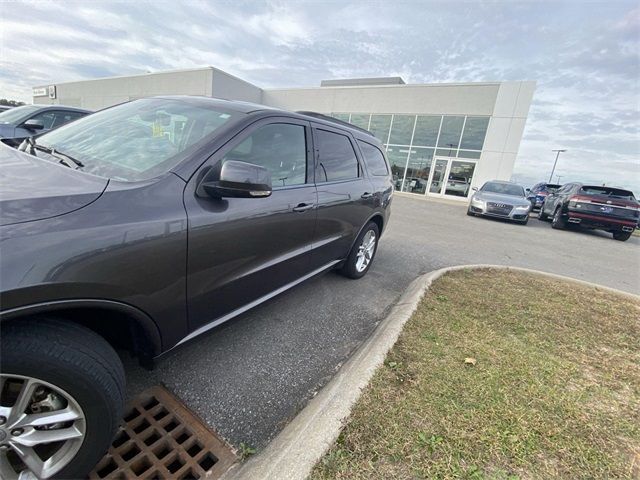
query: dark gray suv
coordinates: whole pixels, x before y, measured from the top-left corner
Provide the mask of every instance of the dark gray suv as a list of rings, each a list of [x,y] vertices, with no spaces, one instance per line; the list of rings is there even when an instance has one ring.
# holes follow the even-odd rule
[[[13,479],[28,471],[40,478],[80,478],[88,472],[107,448],[121,416],[124,394],[124,371],[115,349],[129,349],[146,364],[167,351],[319,273],[334,268],[351,278],[360,278],[368,271],[389,216],[393,189],[388,165],[379,142],[367,131],[320,115],[286,112],[252,104],[197,97],[163,97],[138,100],[100,111],[21,145],[21,151],[0,145],[1,293],[0,477]]]

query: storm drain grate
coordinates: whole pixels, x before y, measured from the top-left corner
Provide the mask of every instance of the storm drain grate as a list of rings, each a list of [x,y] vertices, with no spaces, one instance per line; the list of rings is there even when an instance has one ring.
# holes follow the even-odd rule
[[[230,468],[237,458],[229,446],[209,429],[174,396],[163,387],[154,387],[135,397],[124,418],[124,426],[120,429],[107,453],[88,476],[90,480],[105,479],[142,479],[146,480],[175,479],[183,480],[194,479],[217,479]]]

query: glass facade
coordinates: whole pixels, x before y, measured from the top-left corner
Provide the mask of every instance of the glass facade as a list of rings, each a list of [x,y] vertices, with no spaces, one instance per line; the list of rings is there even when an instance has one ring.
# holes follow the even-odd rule
[[[382,142],[386,149],[396,190],[417,194],[449,195],[467,197],[470,192],[470,187],[476,165],[475,160],[480,158],[489,122],[489,116],[420,115],[349,113],[330,113],[334,117],[370,131]]]
[[[387,144],[388,140],[391,123],[392,115],[375,115],[375,114],[371,116],[369,131],[375,135],[383,144]]]
[[[388,142],[389,144],[410,146],[411,143],[416,117],[408,115],[394,115],[392,120],[391,129]]]

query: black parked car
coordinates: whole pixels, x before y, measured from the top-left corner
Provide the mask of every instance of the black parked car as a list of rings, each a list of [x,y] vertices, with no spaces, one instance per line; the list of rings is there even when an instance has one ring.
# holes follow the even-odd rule
[[[24,105],[26,106],[15,107],[0,113],[0,138],[3,143],[12,146],[17,146],[26,138],[49,131],[91,113],[90,111],[83,109],[58,105],[43,106],[41,105]]]
[[[581,226],[587,228],[604,230],[612,233],[614,239],[622,241],[628,240],[637,226],[640,215],[640,205],[631,192],[625,189],[599,186],[590,186],[577,183],[568,183],[547,197],[539,213],[539,220],[546,220],[552,217],[552,227],[558,229],[565,228],[568,224]]]
[[[2,384],[0,399],[0,462],[3,478],[29,470],[38,477],[83,478],[107,448],[121,416],[124,393],[124,371],[114,348],[128,348],[144,363],[321,272],[334,268],[355,280],[368,272],[390,212],[392,181],[381,143],[370,133],[334,119],[271,109],[257,105],[196,97],[161,97],[134,101],[104,110],[35,139],[27,153],[0,145],[1,276]]]
[[[528,190],[527,195],[528,200],[531,202],[532,207],[532,211],[540,208],[544,202],[545,199],[549,194],[554,192],[559,189],[562,185],[542,182],[535,185],[530,189]]]

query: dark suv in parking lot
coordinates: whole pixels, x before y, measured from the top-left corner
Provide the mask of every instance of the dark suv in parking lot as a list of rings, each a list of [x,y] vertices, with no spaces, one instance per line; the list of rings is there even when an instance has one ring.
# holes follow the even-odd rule
[[[33,474],[37,477],[82,478],[107,448],[120,418],[124,395],[124,371],[115,349],[128,349],[146,362],[321,272],[334,268],[353,279],[366,275],[389,217],[393,188],[389,168],[379,141],[367,131],[323,116],[287,112],[252,104],[197,97],[161,97],[139,100],[106,109],[44,135],[19,150],[0,145],[1,293],[0,477],[9,478]]]
[[[532,206],[532,210],[540,209],[546,197],[550,194],[558,190],[562,185],[542,182],[535,185],[527,191],[527,197],[530,201]]]
[[[605,230],[613,234],[614,239],[622,241],[628,240],[637,226],[640,215],[640,205],[631,191],[618,188],[599,186],[590,186],[577,183],[567,183],[555,192],[547,196],[541,208],[539,215],[540,220],[552,219],[552,227],[558,229],[565,228],[568,224],[593,229]]]
[[[0,138],[3,143],[12,146],[17,146],[25,139],[48,131],[85,116],[91,112],[87,110],[73,107],[68,107],[60,105],[24,105],[26,106],[14,107],[4,112],[0,112]]]

